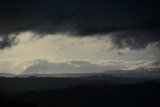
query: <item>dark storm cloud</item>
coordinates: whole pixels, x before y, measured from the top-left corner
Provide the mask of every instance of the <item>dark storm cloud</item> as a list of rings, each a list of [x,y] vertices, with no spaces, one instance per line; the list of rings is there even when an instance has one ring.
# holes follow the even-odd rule
[[[3,48],[12,47],[10,46],[14,45],[18,43],[18,39],[17,41],[16,36],[12,36],[14,35],[10,36],[12,35],[8,36],[2,36],[0,39],[0,49],[5,49]]]
[[[129,36],[127,32],[127,34],[123,34],[116,33],[114,41],[120,49],[121,48],[128,46],[134,49],[141,47],[145,47],[148,43],[160,40],[159,35],[159,31],[157,35],[157,32],[160,28],[160,15],[158,3],[154,2],[155,1],[150,2],[139,0],[81,0],[0,0],[0,35],[4,38],[9,38],[8,35],[13,33],[17,33],[25,31],[31,31],[38,34],[42,35],[49,34],[70,32],[76,35],[82,36],[98,34],[106,34],[111,32],[124,31],[130,32],[130,30],[137,33],[137,30],[143,30],[143,34],[145,34],[145,31],[151,31],[152,33],[156,32],[156,35],[150,36],[152,35],[143,35],[143,37],[137,35],[135,36],[132,32]],[[8,39],[4,40],[4,42],[8,47],[10,43]],[[132,43],[128,43],[131,39],[135,39],[136,45]],[[123,41],[123,46],[122,44]]]
[[[149,43],[159,48],[160,48],[160,31],[156,30],[144,31],[145,30],[137,31],[133,30],[135,31],[123,31],[117,32],[112,34],[112,40],[115,46],[115,47],[120,48],[122,48],[129,47],[129,48],[134,50],[135,49],[142,49],[146,47]]]

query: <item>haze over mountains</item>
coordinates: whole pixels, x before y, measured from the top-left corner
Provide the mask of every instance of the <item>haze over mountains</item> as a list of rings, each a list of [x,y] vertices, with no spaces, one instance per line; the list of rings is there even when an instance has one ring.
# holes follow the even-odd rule
[[[72,72],[68,73],[53,73],[49,71],[44,72],[43,70],[45,69],[41,69],[40,72],[34,72],[36,71],[30,72],[33,70],[28,71],[28,70],[25,71],[20,74],[3,73],[0,73],[0,77],[34,77],[32,76],[39,77],[83,77],[100,76],[102,75],[107,76],[113,76],[117,77],[130,78],[160,78],[160,69],[147,69],[129,70],[123,71],[125,70],[114,70],[106,71],[91,73],[70,73]]]

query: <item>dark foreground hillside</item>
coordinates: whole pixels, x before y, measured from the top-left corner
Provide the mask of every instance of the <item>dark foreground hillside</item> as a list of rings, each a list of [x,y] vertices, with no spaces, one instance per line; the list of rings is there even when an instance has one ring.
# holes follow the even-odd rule
[[[157,82],[150,81],[141,83],[127,84],[114,84],[107,82],[103,84],[88,84],[92,82],[91,81],[85,84],[78,84],[74,86],[60,88],[48,89],[34,90],[30,90],[22,92],[10,93],[5,93],[1,92],[0,95],[0,107],[160,107],[160,84]],[[33,79],[32,82],[34,82]],[[18,83],[17,86],[18,88]]]
[[[153,82],[146,82],[148,83],[129,85],[120,85],[116,86],[102,85],[82,85],[68,88],[51,90],[31,91],[15,94],[2,94],[0,99],[0,103],[1,107],[160,107],[160,94],[159,89],[160,91],[160,85]]]

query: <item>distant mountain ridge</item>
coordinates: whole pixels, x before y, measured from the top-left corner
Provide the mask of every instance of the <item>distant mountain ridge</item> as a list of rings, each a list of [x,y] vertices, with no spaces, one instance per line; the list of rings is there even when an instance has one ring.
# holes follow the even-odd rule
[[[131,70],[124,70],[126,71],[122,70],[115,70],[111,72],[112,71],[103,71],[102,73],[108,74],[111,75],[119,76],[124,77],[139,78],[160,78],[160,69],[156,68],[157,69],[153,68],[137,68],[139,69]]]
[[[113,76],[132,78],[160,78],[160,69],[156,68],[157,69],[153,68],[138,68],[134,70],[110,70],[94,73],[47,73],[47,71],[46,71],[45,70],[46,69],[41,69],[41,72],[35,73],[37,72],[31,73],[31,71],[27,72],[27,70],[26,70],[20,74],[3,73],[0,73],[0,77],[80,77],[95,76],[104,75]],[[43,70],[45,71],[46,72],[43,72]]]
[[[18,76],[16,74],[8,73],[0,73],[0,77],[13,77]]]

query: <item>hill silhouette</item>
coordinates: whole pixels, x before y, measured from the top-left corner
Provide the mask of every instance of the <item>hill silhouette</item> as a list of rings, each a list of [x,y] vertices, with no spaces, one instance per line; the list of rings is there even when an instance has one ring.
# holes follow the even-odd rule
[[[22,78],[0,78],[0,84],[1,82],[0,89],[0,107],[118,107],[160,107],[160,101],[159,103],[160,95],[160,85],[159,80],[153,80],[151,81],[147,79],[140,79],[142,80],[135,79],[123,78],[110,76],[100,75],[102,76],[81,77],[73,78],[69,77],[63,78],[40,78],[36,77]],[[127,80],[129,82],[123,82]]]

